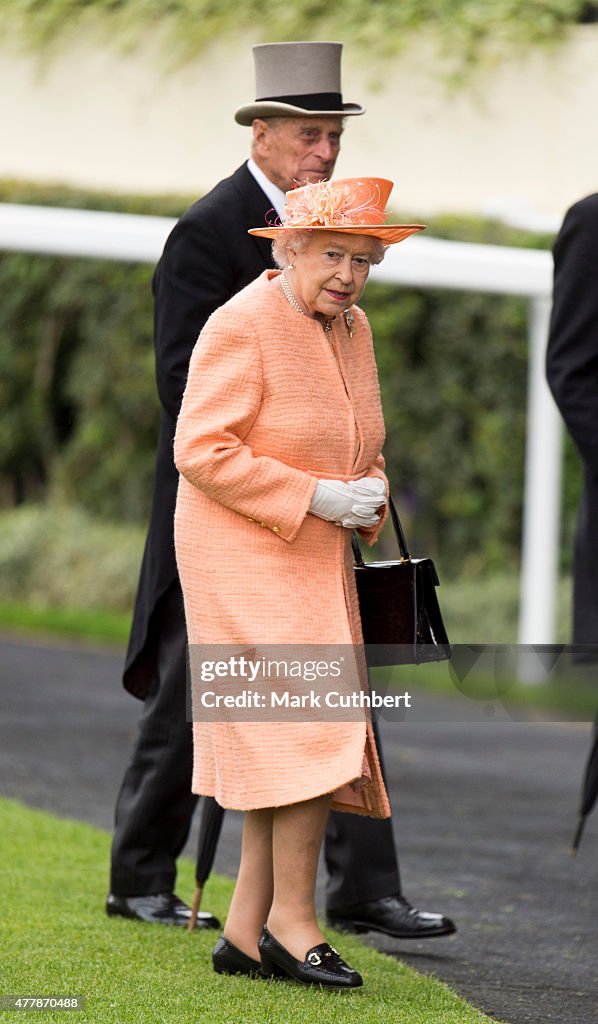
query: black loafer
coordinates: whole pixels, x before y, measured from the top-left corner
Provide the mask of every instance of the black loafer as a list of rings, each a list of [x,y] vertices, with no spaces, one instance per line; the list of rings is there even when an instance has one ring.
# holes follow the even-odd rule
[[[212,952],[213,969],[218,973],[231,975],[238,974],[250,977],[258,977],[263,976],[260,962],[253,959],[245,954],[221,935]]]
[[[374,931],[400,939],[419,939],[449,935],[456,932],[456,926],[452,920],[440,914],[419,911],[402,896],[389,896],[344,908],[337,908],[327,912],[327,923],[337,930],[355,933]]]
[[[188,927],[192,909],[171,892],[150,895],[124,897],[111,894],[107,897],[106,910],[108,916],[119,916],[148,923]],[[218,929],[222,926],[215,916],[207,912],[199,912],[197,916],[196,929]]]
[[[259,943],[262,970],[265,976],[272,976],[281,973],[305,985],[347,990],[355,989],[363,985],[363,980],[359,973],[347,965],[336,951],[327,943],[322,943],[309,950],[304,961],[297,960],[272,936],[268,929],[264,927]]]

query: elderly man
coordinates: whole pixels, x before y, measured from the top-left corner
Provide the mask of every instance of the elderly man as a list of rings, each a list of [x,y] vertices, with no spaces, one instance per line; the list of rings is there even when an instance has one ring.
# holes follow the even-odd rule
[[[175,561],[173,523],[178,476],[173,459],[173,439],[192,349],[205,322],[213,311],[273,264],[269,241],[247,235],[248,228],[269,222],[282,214],[286,191],[294,186],[331,177],[339,152],[344,118],[364,113],[360,105],[343,102],[340,83],[341,43],[295,42],[254,46],[257,100],[237,110],[236,121],[253,129],[251,159],[185,212],[171,233],[154,275],[157,382],[162,411],[152,512],[124,674],[125,688],[145,702],[137,740],[118,798],[107,913],[152,922],[186,926],[191,910],[174,895],[176,860],[186,842],[197,797],[191,793],[192,729],[186,718],[186,638],[182,599]],[[376,930],[399,938],[418,938],[451,934],[456,928],[446,916],[417,911],[402,895],[391,823],[333,812],[328,825],[325,850],[328,871],[327,908],[330,924],[354,931]],[[212,914],[199,914],[198,927],[219,927]]]

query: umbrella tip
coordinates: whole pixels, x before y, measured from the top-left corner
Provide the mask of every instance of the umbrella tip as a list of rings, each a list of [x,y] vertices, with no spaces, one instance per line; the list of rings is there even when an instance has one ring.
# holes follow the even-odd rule
[[[569,852],[569,856],[575,856],[578,850],[581,841],[586,819],[585,815],[581,815],[578,821],[575,833]]]
[[[189,920],[187,927],[189,931],[195,930],[198,914],[202,893],[202,886],[197,886],[195,892]]]

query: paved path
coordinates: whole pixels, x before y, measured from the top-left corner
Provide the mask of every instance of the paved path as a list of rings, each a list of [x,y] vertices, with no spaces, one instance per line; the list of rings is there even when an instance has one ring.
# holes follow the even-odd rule
[[[444,980],[487,1013],[511,1024],[598,1024],[598,813],[591,819],[578,859],[567,858],[582,769],[589,743],[590,726],[486,721],[471,713],[469,721],[448,721],[452,708],[435,699],[431,709],[437,722],[382,723],[385,753],[395,811],[405,893],[419,906],[453,915],[460,927],[456,937],[412,943],[368,937],[367,941],[423,971]],[[121,656],[74,647],[45,647],[7,639],[0,643],[0,793],[110,830],[114,800],[134,733],[140,705],[120,689]],[[240,815],[228,813],[215,869],[233,875],[238,859]],[[429,698],[417,697],[417,705],[430,711]]]

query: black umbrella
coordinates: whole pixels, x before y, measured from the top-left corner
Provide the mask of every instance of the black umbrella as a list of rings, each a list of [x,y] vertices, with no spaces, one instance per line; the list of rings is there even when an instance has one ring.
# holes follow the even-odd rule
[[[213,865],[224,816],[224,809],[211,797],[204,797],[199,833],[195,875],[196,879],[196,888],[192,906],[191,915],[188,926],[189,930],[195,929],[198,914],[204,885],[210,874]]]
[[[585,769],[578,823],[570,852],[574,856],[580,844],[587,817],[594,806],[598,797],[598,714],[594,726],[592,745]]]

